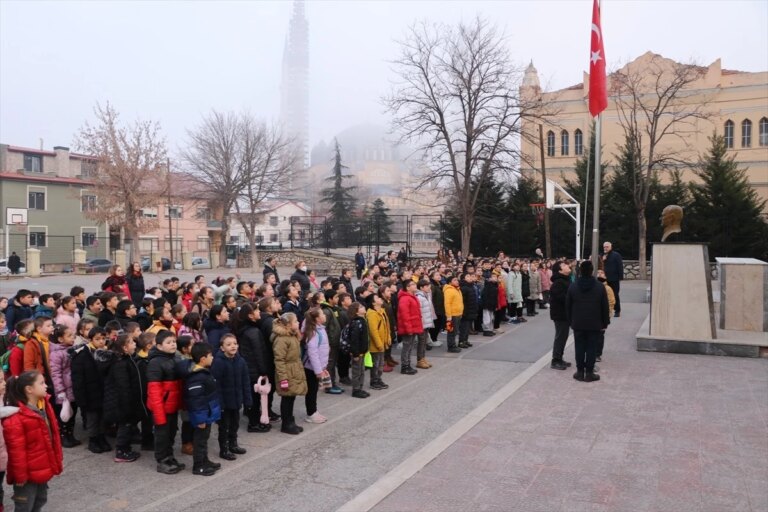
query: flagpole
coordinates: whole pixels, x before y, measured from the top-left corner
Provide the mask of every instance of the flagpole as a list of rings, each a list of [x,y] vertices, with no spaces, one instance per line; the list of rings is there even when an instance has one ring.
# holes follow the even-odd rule
[[[598,267],[599,251],[599,230],[600,212],[601,174],[601,136],[602,114],[598,114],[597,118],[595,134],[595,154],[594,163],[595,167],[594,174],[594,179],[593,216],[593,221],[591,254],[591,258],[595,271]]]

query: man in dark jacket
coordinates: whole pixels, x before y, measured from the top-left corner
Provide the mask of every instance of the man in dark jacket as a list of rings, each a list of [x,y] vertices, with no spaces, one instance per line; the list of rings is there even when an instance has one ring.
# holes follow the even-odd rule
[[[619,294],[620,290],[620,282],[623,278],[623,260],[621,255],[617,252],[613,250],[611,242],[604,242],[603,246],[604,252],[602,257],[603,261],[603,266],[606,277],[607,284],[612,288],[615,298],[614,316],[619,318],[621,309]]]
[[[276,266],[276,259],[273,257],[268,257],[265,262],[263,272],[264,282],[267,282],[267,275],[271,273],[275,275],[275,280],[278,284],[280,281],[278,273]]]
[[[461,322],[460,323],[458,348],[470,348],[472,345],[468,340],[470,329],[478,316],[479,308],[478,294],[474,283],[475,277],[474,273],[467,272],[463,276],[460,288],[464,306]]]
[[[365,257],[362,252],[361,248],[357,248],[359,249],[355,255],[355,262],[357,279],[360,280],[362,273],[366,266],[366,262]]]
[[[600,380],[600,376],[593,372],[596,358],[596,351],[601,331],[606,329],[609,323],[609,306],[606,290],[593,276],[594,267],[590,261],[583,261],[580,266],[580,277],[570,286],[566,296],[566,310],[567,316],[574,333],[574,341],[577,369],[573,377],[577,380],[588,382]]]
[[[550,317],[555,326],[555,336],[553,346],[551,369],[566,370],[572,364],[563,360],[563,355],[570,328],[570,325],[566,311],[566,297],[570,283],[571,267],[567,262],[563,261],[554,263],[552,269],[551,286],[549,295],[550,311]]]
[[[303,261],[298,261],[295,266],[295,271],[291,277],[291,281],[298,281],[301,289],[302,295],[310,290],[310,282],[307,274],[308,270],[306,263]]]
[[[19,256],[18,256],[15,251],[8,257],[7,266],[9,270],[10,270],[12,274],[18,274],[21,267],[21,261]]]

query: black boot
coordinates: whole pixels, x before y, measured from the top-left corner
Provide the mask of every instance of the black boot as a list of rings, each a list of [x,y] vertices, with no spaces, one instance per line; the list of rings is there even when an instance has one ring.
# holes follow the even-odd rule
[[[593,372],[586,372],[583,378],[584,382],[590,382],[599,381],[601,376]]]
[[[551,369],[560,370],[565,370],[569,367],[560,359],[553,359],[550,366]]]
[[[237,440],[236,439],[234,440],[230,440],[229,445],[229,451],[234,454],[239,455],[247,454],[245,453],[247,452],[245,448],[239,447]]]
[[[302,432],[292,419],[285,419],[284,417],[281,428],[281,432],[292,435],[297,435]]]
[[[578,370],[577,368],[577,371],[573,374],[573,378],[576,380],[581,381],[583,382],[585,379],[583,370]]]
[[[90,452],[97,454],[103,453],[105,451],[99,441],[98,436],[89,438],[88,449]]]
[[[220,441],[219,446],[220,444],[220,453],[219,455],[221,459],[232,461],[237,459],[236,455],[230,451],[227,441]]]
[[[103,452],[111,451],[112,449],[104,434],[101,435],[97,437],[99,445],[101,446]]]
[[[219,470],[222,466],[220,463],[216,463],[212,461],[206,457],[204,465],[211,467],[215,470]]]

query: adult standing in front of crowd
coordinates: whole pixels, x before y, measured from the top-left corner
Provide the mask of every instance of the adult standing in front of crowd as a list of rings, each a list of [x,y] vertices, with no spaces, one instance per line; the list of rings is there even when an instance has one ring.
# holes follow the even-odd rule
[[[570,328],[570,325],[566,311],[566,297],[570,284],[570,279],[571,269],[568,263],[564,261],[562,262],[556,262],[552,268],[551,286],[549,292],[550,317],[554,324],[555,328],[555,336],[553,346],[552,360],[550,368],[558,370],[565,370],[572,364],[563,360],[564,351]]]
[[[593,276],[594,268],[592,262],[588,260],[581,263],[579,277],[569,288],[566,297],[566,311],[570,325],[574,332],[574,341],[577,370],[573,377],[577,380],[587,382],[600,380],[600,376],[595,373],[594,369],[601,332],[606,329],[610,321],[608,297],[604,287]]]
[[[295,263],[295,271],[291,277],[292,282],[293,280],[298,281],[300,286],[302,294],[304,294],[310,290],[310,281],[307,273],[308,269],[306,264],[303,260]]]
[[[604,253],[602,257],[604,270],[608,286],[613,290],[616,302],[614,316],[619,318],[621,313],[620,292],[620,282],[623,278],[623,260],[621,255],[617,252],[613,250],[611,242],[606,241],[603,245]]]
[[[138,262],[133,262],[130,270],[126,276],[126,280],[131,300],[137,308],[141,308],[143,299],[146,292],[143,274],[141,268],[141,264]]]
[[[277,269],[277,263],[275,257],[268,257],[265,261],[263,272],[264,282],[266,282],[268,274],[273,274],[277,283],[281,282],[279,276]]]

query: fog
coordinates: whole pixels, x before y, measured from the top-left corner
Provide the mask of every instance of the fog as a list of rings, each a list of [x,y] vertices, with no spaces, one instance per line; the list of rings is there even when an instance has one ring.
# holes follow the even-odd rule
[[[289,2],[171,2],[80,2],[4,1],[0,1],[0,142],[37,148],[42,137],[46,148],[71,144],[74,134],[91,113],[94,103],[111,101],[127,121],[137,117],[160,121],[173,151],[184,143],[185,133],[209,110],[247,110],[270,121],[279,116],[282,51],[293,3]],[[379,100],[393,78],[389,61],[398,55],[396,41],[415,20],[453,24],[479,15],[494,22],[505,33],[512,58],[522,66],[532,59],[547,90],[579,83],[588,61],[592,0],[510,1],[309,1],[305,4],[310,33],[310,146],[358,123],[386,123]],[[680,61],[694,60],[705,65],[721,57],[723,68],[750,71],[768,71],[768,1],[629,1],[603,0],[603,31],[608,64],[612,68],[649,50]]]

